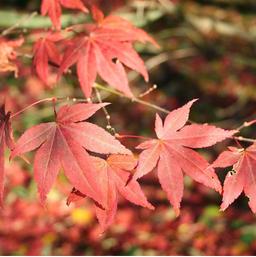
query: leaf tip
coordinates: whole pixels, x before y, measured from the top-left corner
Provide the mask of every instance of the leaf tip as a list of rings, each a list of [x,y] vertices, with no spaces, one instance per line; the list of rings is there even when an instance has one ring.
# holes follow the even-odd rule
[[[200,98],[195,98],[191,100],[187,103],[190,103],[191,105],[198,101],[199,99]]]
[[[136,172],[135,172],[132,178],[133,181],[137,182],[137,180],[141,178],[140,174]]]
[[[46,198],[47,198],[45,194],[43,193],[39,193],[39,201],[43,208],[46,208]]]
[[[223,212],[227,209],[228,206],[224,205],[224,203],[222,203],[220,207],[220,211]]]
[[[151,210],[155,210],[155,207],[149,202],[148,202],[146,207]]]
[[[176,218],[180,216],[180,208],[174,208],[174,210]]]

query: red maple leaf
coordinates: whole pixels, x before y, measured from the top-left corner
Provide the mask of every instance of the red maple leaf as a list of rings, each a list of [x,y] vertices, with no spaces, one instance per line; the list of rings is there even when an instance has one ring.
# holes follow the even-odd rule
[[[107,104],[91,104],[78,104],[71,106],[66,105],[61,107],[57,115],[56,122],[43,123],[35,126],[29,129],[21,136],[12,152],[12,157],[23,154],[34,149],[38,148],[34,161],[34,174],[41,200],[43,204],[53,184],[62,165],[65,174],[73,185],[83,193],[92,198],[102,205],[102,200],[99,194],[100,190],[91,162],[89,155],[85,149],[94,152],[102,154],[120,153],[123,154],[131,154],[131,152],[122,145],[111,135],[101,128],[91,123],[84,121],[94,114],[98,110]]]
[[[134,180],[130,180],[131,173],[129,172],[135,168],[137,164],[137,160],[131,155],[110,155],[106,160],[96,157],[92,157],[93,162],[95,171],[99,179],[100,187],[102,192],[102,196],[104,200],[104,206],[106,206],[104,209],[96,204],[95,207],[96,215],[98,219],[103,231],[105,231],[113,222],[116,214],[118,201],[118,193],[120,193],[124,198],[133,203],[150,209],[155,209],[147,200],[138,182]],[[73,189],[69,197],[68,196],[67,204],[78,200],[85,197],[80,191]]]
[[[0,106],[0,203],[1,207],[3,203],[4,183],[5,172],[4,167],[4,153],[6,145],[10,150],[14,147],[14,143],[13,141],[11,125],[10,120],[10,112],[6,113],[5,109],[5,105]]]
[[[48,34],[38,39],[34,46],[33,50],[34,56],[33,61],[33,65],[38,76],[44,83],[48,85],[49,63],[51,63],[57,66],[59,66],[61,61],[61,55],[58,49],[55,44],[55,43],[59,41],[63,38],[62,37],[60,33],[46,33]]]
[[[80,10],[84,12],[88,12],[87,8],[86,8],[81,0],[42,0],[41,9],[41,14],[45,16],[46,15],[48,14],[52,22],[54,27],[59,30],[61,29],[61,25],[60,18],[62,13],[61,6],[71,9],[76,9]]]
[[[196,181],[216,190],[221,193],[221,185],[215,173],[213,168],[208,168],[209,164],[203,157],[190,148],[199,148],[212,146],[218,142],[232,136],[236,131],[227,131],[217,127],[208,125],[203,125],[195,124],[184,126],[188,120],[190,108],[195,101],[194,99],[182,107],[169,113],[165,120],[164,124],[159,116],[156,114],[155,131],[158,139],[147,140],[136,148],[145,150],[139,155],[139,162],[136,173],[134,175],[134,179],[138,179],[151,171],[155,167],[157,166],[158,178],[162,188],[167,194],[168,199],[173,206],[177,215],[179,214],[180,204],[183,193],[183,171],[185,173]]]
[[[223,198],[221,206],[221,210],[225,210],[244,190],[245,195],[249,198],[249,206],[254,214],[256,211],[256,144],[254,144],[249,147],[245,149],[241,148],[229,147],[229,150],[222,152],[214,162],[211,167],[219,168],[223,168],[232,166],[232,170],[227,175],[224,182],[223,193]]]
[[[81,87],[86,97],[90,97],[91,95],[93,85],[96,79],[97,73],[106,82],[128,96],[132,97],[133,95],[128,85],[128,79],[123,64],[128,67],[142,74],[147,82],[148,80],[148,74],[143,61],[133,48],[132,43],[138,41],[145,43],[147,41],[156,44],[154,40],[143,31],[135,27],[127,21],[119,17],[111,16],[104,18],[103,14],[97,9],[97,14],[94,14],[98,22],[97,25],[94,24],[82,26],[87,32],[82,32],[76,37],[67,42],[68,47],[66,49],[60,68],[60,75],[77,62],[77,73]],[[82,27],[80,25],[72,27],[72,30]]]

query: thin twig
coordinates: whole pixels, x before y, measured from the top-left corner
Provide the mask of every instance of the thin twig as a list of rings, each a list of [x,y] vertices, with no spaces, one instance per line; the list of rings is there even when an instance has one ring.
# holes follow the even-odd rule
[[[103,106],[102,108],[104,112],[106,118],[107,124],[106,128],[112,133],[115,135],[116,133],[115,128],[111,125],[110,118],[111,118],[109,113],[106,107]],[[94,90],[95,89],[96,96],[99,102],[102,103],[102,99],[99,91],[95,86]]]
[[[154,85],[144,92],[139,95],[139,98],[143,98],[145,96],[149,94],[155,90],[157,89],[157,85],[155,83]]]
[[[162,112],[168,114],[170,113],[170,111],[164,108],[160,107],[156,105],[143,100],[139,99],[135,97],[131,98],[132,97],[127,96],[122,93],[110,88],[108,88],[97,83],[96,84],[95,82],[94,87],[108,92],[130,100],[130,101],[139,103],[140,104],[147,106],[151,108]],[[255,143],[256,141],[256,139],[247,138],[240,136],[236,137],[232,137],[237,140],[246,142]],[[240,129],[244,127],[249,126],[255,123],[256,121],[251,121],[253,122],[245,123],[239,127]],[[193,122],[189,120],[189,122],[193,123]],[[239,130],[238,128],[237,130]]]
[[[164,108],[160,107],[156,105],[140,99],[136,97],[132,97],[126,96],[126,95],[111,88],[106,87],[101,85],[97,83],[94,83],[94,87],[105,91],[113,94],[127,99],[131,101],[131,102],[135,102],[149,107],[151,108],[167,114],[171,113],[170,112],[170,111]]]
[[[95,83],[94,86],[96,94],[98,98],[99,102],[102,102],[100,95],[100,93],[96,89],[100,89],[105,91],[125,98],[143,105],[147,106],[151,108],[162,112],[168,114],[170,113],[170,111],[166,109],[160,107],[156,105],[137,98],[136,97],[130,98],[132,97],[127,96],[122,93],[110,88],[108,88],[97,83]],[[11,119],[17,116],[23,112],[34,106],[44,102],[57,101],[63,101],[84,102],[89,102],[85,99],[73,98],[66,97],[62,98],[51,97],[53,98],[46,98],[35,102],[10,116]],[[248,138],[240,136],[233,137],[234,141],[235,140],[252,143],[256,143],[256,139]],[[110,126],[113,131],[112,131],[115,135],[115,132],[113,128],[110,123],[110,116],[107,110],[103,108],[105,114],[108,122],[108,126]],[[251,121],[253,122],[246,122],[237,129],[239,129],[249,126],[255,123],[256,121]],[[140,137],[141,138],[140,136],[127,135],[118,135],[117,133],[117,137],[123,138],[126,137],[136,138]]]
[[[8,35],[9,34],[14,30],[24,23],[27,22],[35,16],[37,15],[37,12],[34,12],[29,15],[19,20],[14,24],[10,27],[6,29],[3,31],[2,31],[1,35],[4,36]]]
[[[52,98],[48,98],[42,99],[31,104],[27,106],[19,111],[10,116],[11,119],[17,117],[19,115],[32,107],[37,105],[41,103],[48,102],[54,102],[54,104],[57,104],[59,100],[60,101],[66,101],[79,102],[83,103],[84,102],[88,102],[88,100],[87,99],[79,98],[60,97],[50,97]]]
[[[245,122],[235,130],[239,130],[238,131],[243,129],[244,128],[248,127],[255,124],[256,122],[256,120],[254,120],[247,122],[248,121]]]
[[[232,137],[236,140],[246,142],[252,143],[256,143],[256,139],[247,138],[240,136],[236,137]]]
[[[151,138],[142,136],[132,135],[124,135],[116,134],[116,138],[121,138],[119,139],[124,138],[135,138],[139,139],[148,140],[153,139]]]
[[[11,116],[10,118],[12,119],[20,114],[34,106],[44,102],[50,102],[54,100],[52,99],[57,99],[53,97],[51,98],[46,98],[35,102],[29,105],[17,112],[12,115]]]

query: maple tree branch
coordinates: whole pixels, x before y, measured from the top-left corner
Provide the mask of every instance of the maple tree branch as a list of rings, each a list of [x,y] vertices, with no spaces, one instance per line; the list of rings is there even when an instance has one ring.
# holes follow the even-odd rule
[[[48,98],[42,99],[33,103],[29,105],[17,112],[10,116],[10,119],[12,119],[20,114],[34,106],[44,102],[52,102],[54,98],[55,99],[57,98],[53,97],[50,97],[52,98]]]
[[[127,96],[122,93],[110,88],[108,88],[104,86],[97,83],[94,83],[94,88],[99,102],[102,103],[102,100],[100,94],[97,89],[100,89],[105,91],[130,100],[146,106],[151,107],[151,108],[162,112],[168,114],[170,113],[170,111],[156,105],[140,99],[136,97],[130,98],[132,97]],[[21,110],[13,114],[10,118],[12,119],[32,107],[44,102],[53,102],[55,105],[57,101],[62,101],[83,102],[88,102],[88,99],[73,98],[65,97],[51,97],[53,98],[48,98],[42,99],[31,104],[27,106]],[[108,112],[108,111],[103,109],[104,112],[106,116],[107,122],[108,122],[107,129],[111,129],[117,138],[137,138],[144,139],[148,140],[149,138],[141,136],[131,135],[119,135],[110,124],[110,116]],[[236,136],[238,137],[233,137],[234,140],[252,143],[256,143],[256,139],[248,138],[240,136]],[[237,130],[241,130],[242,128],[250,126],[256,123],[256,120],[254,120],[250,122],[244,122],[241,126],[237,128]]]
[[[106,118],[107,124],[106,128],[112,133],[115,135],[116,133],[115,129],[111,124],[110,120],[111,118],[109,113],[106,107],[104,105],[102,108]],[[94,88],[95,90],[96,96],[99,102],[102,103],[102,101],[100,93],[96,87]]]
[[[97,83],[94,83],[94,87],[105,91],[121,97],[128,99],[132,102],[134,102],[147,106],[151,108],[167,114],[171,113],[170,112],[170,111],[164,108],[160,107],[156,105],[140,99],[136,97],[132,97],[126,96],[126,95],[111,88],[106,87]]]
[[[130,100],[131,102],[135,102],[151,108],[164,113],[169,115],[170,111],[155,104],[153,104],[149,102],[142,100],[137,97],[130,97],[114,89],[106,87],[95,82],[94,84],[94,88],[97,88],[113,94]],[[149,91],[155,90],[157,86],[155,85],[154,84],[152,88],[148,90]],[[194,122],[190,120],[187,121],[192,124],[194,123]],[[144,93],[148,94],[148,92],[147,91]],[[142,97],[145,95],[143,92]]]
[[[252,143],[256,143],[256,139],[247,138],[240,136],[236,137],[232,137],[236,140],[246,142]]]
[[[105,91],[130,100],[130,101],[139,103],[140,104],[147,106],[151,108],[162,112],[168,114],[170,113],[170,111],[164,108],[160,107],[156,105],[140,99],[136,97],[131,97],[127,96],[122,93],[115,90],[116,89],[108,88],[106,87],[97,83],[94,83],[94,87]],[[233,137],[235,140],[253,143],[256,143],[256,139],[247,138],[240,136],[236,137]],[[256,120],[254,120],[250,122],[245,122],[239,127],[235,130],[241,130],[242,128],[250,126],[256,123]],[[128,136],[122,135],[116,135],[120,137],[118,138],[125,137],[132,137],[137,138],[137,136],[132,136],[126,135]],[[190,123],[194,123],[193,122],[189,120]]]
[[[245,121],[247,122],[245,122],[240,126],[235,130],[239,130],[238,131],[243,129],[244,128],[248,127],[256,123],[256,120],[253,120],[249,122]]]
[[[145,140],[149,140],[153,138],[151,138],[142,136],[132,135],[121,135],[117,133],[115,135],[116,138],[121,138],[119,139],[124,138],[136,138]]]
[[[53,97],[52,100],[53,107],[55,119],[57,118],[57,114],[56,107],[57,98],[55,97]]]
[[[44,28],[49,29],[52,27],[52,24],[48,17],[46,17],[39,15],[33,15],[30,19],[26,19],[32,14],[28,12],[22,12],[22,13],[14,11],[8,10],[0,10],[0,27],[3,28],[7,28],[6,30],[10,27],[12,27],[14,23],[15,24],[20,23],[15,28],[19,27],[21,29],[40,29]],[[62,24],[64,29],[67,26],[86,22],[89,19],[83,14],[79,14],[75,15],[71,14],[62,14]]]
[[[9,34],[14,30],[19,27],[24,23],[29,21],[30,20],[38,14],[37,12],[34,12],[32,13],[27,16],[20,19],[14,24],[8,28],[2,31],[1,35],[4,36],[8,35]]]
[[[81,102],[86,102],[90,101],[88,99],[80,98],[61,97],[53,97],[49,98],[45,98],[37,101],[27,106],[19,111],[10,116],[11,119],[17,116],[27,110],[34,106],[38,105],[38,104],[46,102],[51,102],[55,104],[53,105],[57,104],[58,101],[64,101]]]
[[[90,99],[81,98],[77,98],[63,97],[56,97],[57,101],[65,101],[70,102],[68,101],[74,102],[78,102],[82,103],[87,102],[85,103],[90,102]]]
[[[155,90],[157,89],[157,85],[155,83],[153,86],[148,89],[144,92],[139,95],[139,98],[141,98],[149,94]]]

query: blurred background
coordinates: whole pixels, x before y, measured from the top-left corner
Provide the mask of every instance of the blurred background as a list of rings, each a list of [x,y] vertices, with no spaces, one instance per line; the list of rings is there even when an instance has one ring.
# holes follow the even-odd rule
[[[120,198],[119,209],[115,223],[102,236],[90,202],[85,199],[66,207],[66,198],[72,187],[61,173],[49,196],[46,209],[38,203],[36,187],[33,178],[32,166],[17,158],[10,163],[6,157],[6,195],[4,208],[0,213],[0,255],[252,255],[256,254],[256,219],[247,206],[247,198],[243,195],[223,213],[219,211],[221,196],[209,189],[185,177],[185,188],[180,217],[176,218],[172,209],[159,185],[153,172],[141,180],[142,187],[149,200],[156,206],[156,211],[151,211],[132,205]],[[106,14],[112,11],[144,29],[156,39],[162,48],[156,49],[149,45],[135,45],[145,61],[150,74],[150,83],[146,84],[138,74],[129,71],[130,85],[135,95],[139,95],[155,84],[159,87],[142,99],[171,110],[180,106],[193,98],[201,98],[194,106],[191,113],[191,121],[212,123],[227,129],[233,129],[256,117],[256,1],[252,0],[172,0],[145,0],[123,1],[113,0],[111,1],[98,1]],[[36,15],[26,18],[31,13],[40,9],[40,0],[0,0],[0,27],[2,31],[19,21],[24,21],[7,38],[14,39],[22,35],[27,39],[18,52],[19,79],[15,79],[11,73],[1,73],[0,86],[0,97],[6,100],[8,110],[15,112],[35,101],[49,96],[68,97],[83,97],[75,73],[65,76],[57,86],[46,86],[31,73],[31,53],[33,37],[27,35],[41,28],[50,27],[50,19]],[[113,103],[108,109],[110,113],[112,126],[121,134],[133,134],[153,137],[155,110],[106,93],[101,91],[102,98]],[[26,129],[36,124],[54,119],[50,104],[43,104],[25,112],[15,119],[13,126],[16,139]],[[69,12],[65,9],[62,24],[66,26],[87,20],[80,12]],[[226,141],[202,152],[210,162],[228,145],[232,143]],[[103,127],[107,126],[104,113],[99,112],[92,121]],[[243,130],[243,136],[254,138],[256,134],[255,126]],[[139,140],[127,139],[121,142],[133,150]],[[227,171],[218,170],[219,178],[223,181]],[[28,154],[28,159],[33,161],[33,154]],[[54,68],[52,72],[53,78],[55,73]]]

